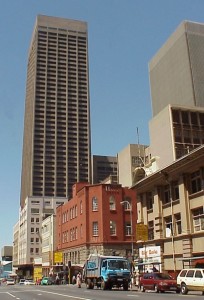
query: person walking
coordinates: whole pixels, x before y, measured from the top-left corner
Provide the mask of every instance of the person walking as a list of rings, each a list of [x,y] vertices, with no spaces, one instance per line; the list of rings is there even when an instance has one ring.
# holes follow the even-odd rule
[[[81,275],[80,271],[77,275],[77,281],[76,279],[77,283],[76,281],[78,288],[81,288]]]

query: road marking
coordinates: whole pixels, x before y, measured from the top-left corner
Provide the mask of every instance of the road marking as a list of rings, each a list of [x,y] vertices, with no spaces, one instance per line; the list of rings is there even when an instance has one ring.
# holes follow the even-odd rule
[[[6,294],[10,295],[11,297],[16,298],[14,295],[8,292]]]
[[[139,295],[134,295],[130,294],[132,295],[127,295],[127,297],[139,297]]]
[[[83,300],[94,300],[89,298],[84,298],[75,296],[71,296],[63,294],[56,293],[54,292],[42,291],[42,293],[46,293],[60,296],[74,299]]]

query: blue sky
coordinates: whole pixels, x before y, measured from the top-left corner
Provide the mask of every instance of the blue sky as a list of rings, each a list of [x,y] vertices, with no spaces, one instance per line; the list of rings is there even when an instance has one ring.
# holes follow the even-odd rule
[[[5,245],[12,245],[13,226],[18,221],[19,208],[22,150],[25,92],[28,50],[36,16],[40,14],[84,21],[88,22],[89,42],[90,89],[91,111],[92,154],[101,155],[115,155],[130,143],[137,143],[137,128],[138,126],[140,143],[149,144],[149,138],[148,123],[151,118],[151,104],[148,69],[148,64],[150,60],[171,34],[183,20],[189,20],[197,22],[204,22],[204,0],[198,0],[50,0],[0,0],[0,99],[1,103],[0,116],[0,249]]]

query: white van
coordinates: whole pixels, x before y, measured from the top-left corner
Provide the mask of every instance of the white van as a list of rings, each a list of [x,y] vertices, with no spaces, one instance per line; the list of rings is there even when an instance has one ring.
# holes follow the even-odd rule
[[[180,286],[180,290],[182,294],[187,294],[189,290],[190,291],[202,291],[203,296],[204,294],[204,269],[193,268],[195,269],[190,268],[190,269],[182,269],[177,277],[177,284],[179,288]]]

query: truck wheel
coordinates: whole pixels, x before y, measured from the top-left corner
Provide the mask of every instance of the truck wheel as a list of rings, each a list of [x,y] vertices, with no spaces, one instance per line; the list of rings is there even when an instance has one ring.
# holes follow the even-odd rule
[[[87,289],[91,289],[92,283],[90,279],[87,279],[86,284]]]
[[[182,283],[181,286],[181,294],[187,294],[188,292],[188,290],[185,283]]]
[[[123,290],[126,291],[128,290],[128,283],[124,283],[123,286]]]
[[[101,288],[102,290],[106,290],[107,289],[107,285],[105,281],[102,279],[101,282]]]

